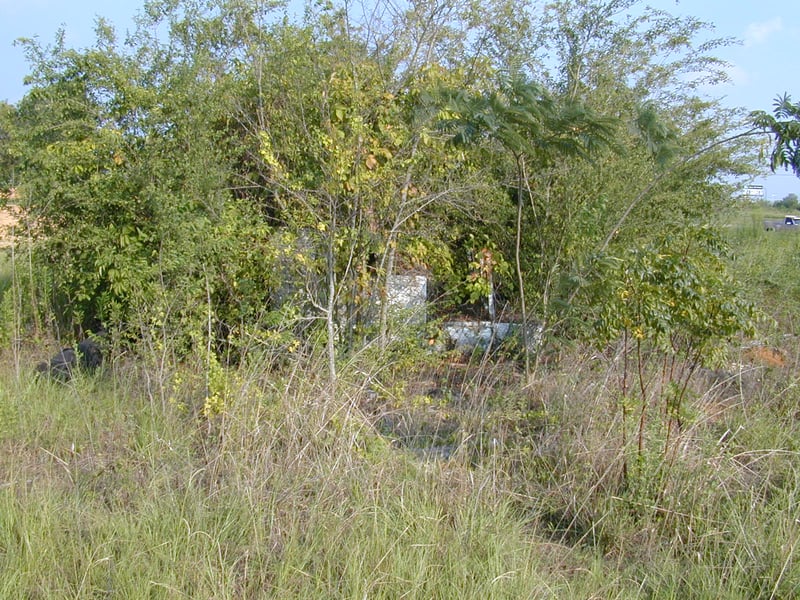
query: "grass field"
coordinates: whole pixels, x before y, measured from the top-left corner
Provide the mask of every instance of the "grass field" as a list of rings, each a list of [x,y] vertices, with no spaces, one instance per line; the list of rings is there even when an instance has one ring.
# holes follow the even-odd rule
[[[19,340],[7,320],[0,367],[0,598],[595,598],[794,598],[800,596],[800,459],[798,332],[800,235],[762,231],[759,215],[743,215],[730,229],[733,270],[763,314],[757,339],[733,341],[721,366],[700,371],[692,378],[680,430],[665,428],[658,403],[643,405],[648,417],[643,447],[638,449],[633,424],[621,421],[617,391],[618,366],[607,356],[579,348],[563,349],[556,362],[540,366],[532,383],[525,386],[517,365],[505,359],[467,363],[412,355],[402,367],[355,360],[343,366],[336,394],[332,393],[321,356],[293,356],[276,369],[274,355],[260,354],[216,379],[216,410],[208,411],[209,377],[202,360],[172,364],[156,354],[112,354],[103,372],[60,384],[33,376],[31,366],[58,346]]]

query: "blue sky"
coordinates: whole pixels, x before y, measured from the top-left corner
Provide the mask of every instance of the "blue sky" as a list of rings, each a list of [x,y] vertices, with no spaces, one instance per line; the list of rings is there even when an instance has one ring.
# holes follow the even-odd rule
[[[646,0],[641,2],[677,15],[692,15],[715,26],[709,37],[733,37],[741,42],[715,53],[730,63],[729,74],[732,82],[707,92],[715,97],[723,97],[726,103],[751,109],[770,110],[775,96],[788,92],[796,102],[800,100],[800,63],[798,59],[797,42],[800,38],[800,13],[792,3],[785,0]],[[44,43],[51,43],[58,28],[65,27],[67,45],[82,48],[92,44],[95,17],[103,16],[116,26],[121,38],[132,25],[133,17],[143,4],[143,0],[0,0],[0,63],[2,70],[0,81],[0,99],[15,103],[26,93],[21,81],[28,70],[22,50],[12,44],[18,37],[37,37]],[[759,179],[753,183],[763,185],[770,200],[779,200],[789,193],[800,194],[800,180],[789,173]]]
[[[772,111],[775,96],[788,93],[795,103],[800,101],[800,61],[798,57],[798,41],[800,37],[800,14],[793,2],[772,0],[650,0],[645,3],[675,15],[696,17],[715,26],[708,36],[715,38],[736,38],[740,43],[719,50],[715,54],[730,64],[728,71],[730,82],[706,91],[711,97],[720,98],[731,107],[744,107],[750,110]],[[752,184],[763,185],[768,199],[773,201],[782,199],[789,193],[800,195],[800,180],[790,172],[782,171],[775,175],[760,178]]]

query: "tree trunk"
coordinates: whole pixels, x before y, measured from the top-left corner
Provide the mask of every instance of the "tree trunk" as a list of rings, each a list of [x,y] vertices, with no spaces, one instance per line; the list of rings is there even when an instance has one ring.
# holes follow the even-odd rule
[[[327,237],[326,260],[326,274],[328,286],[327,302],[325,311],[326,315],[327,345],[326,343],[331,394],[335,394],[337,380],[336,361],[336,348],[335,341],[336,329],[335,325],[336,295],[335,252],[336,212],[332,205],[329,231]]]
[[[522,228],[523,204],[523,182],[524,160],[521,156],[517,156],[518,187],[517,188],[518,198],[516,227],[515,258],[519,289],[521,314],[522,320],[522,336],[524,356],[526,383],[530,377],[530,359],[528,335],[528,324],[524,280],[521,264],[521,250]]]

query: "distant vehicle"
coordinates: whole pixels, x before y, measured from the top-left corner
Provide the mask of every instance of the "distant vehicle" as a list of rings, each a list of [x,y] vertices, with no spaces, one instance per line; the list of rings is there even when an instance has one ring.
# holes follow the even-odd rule
[[[765,220],[764,225],[766,230],[771,231],[779,229],[796,229],[800,230],[800,216],[790,215],[786,215],[783,220]]]

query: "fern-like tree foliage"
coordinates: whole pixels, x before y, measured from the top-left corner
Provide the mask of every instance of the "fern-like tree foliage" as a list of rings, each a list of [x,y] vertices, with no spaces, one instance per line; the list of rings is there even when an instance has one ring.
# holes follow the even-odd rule
[[[800,103],[792,103],[790,96],[786,94],[775,99],[774,108],[772,115],[763,111],[752,112],[752,118],[754,125],[761,128],[774,137],[774,142],[770,158],[770,166],[773,172],[779,168],[790,169],[796,176],[800,177]]]

